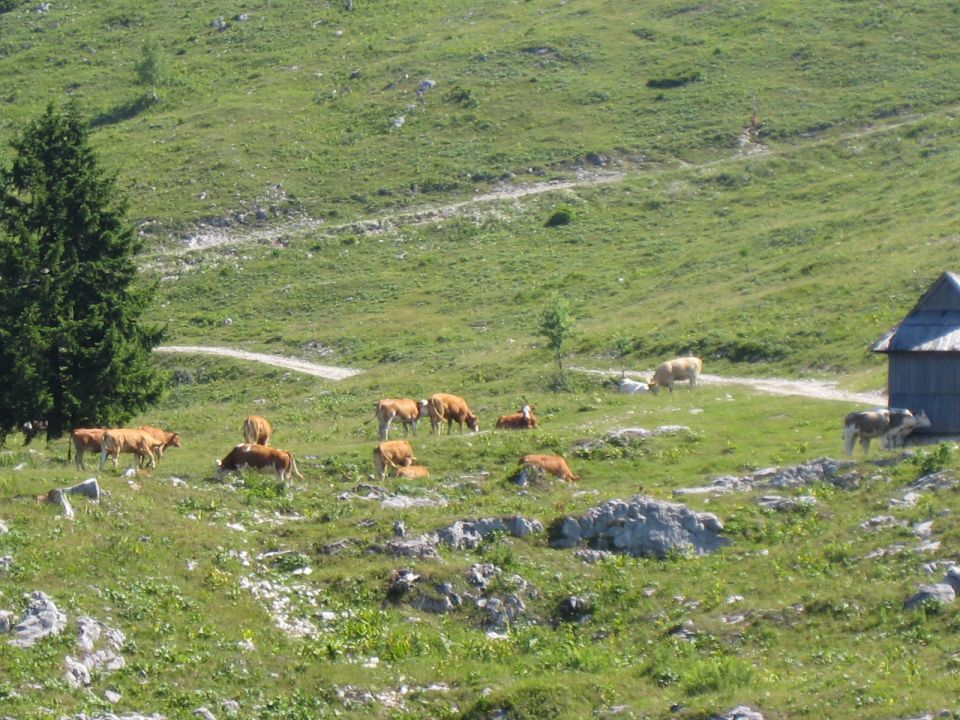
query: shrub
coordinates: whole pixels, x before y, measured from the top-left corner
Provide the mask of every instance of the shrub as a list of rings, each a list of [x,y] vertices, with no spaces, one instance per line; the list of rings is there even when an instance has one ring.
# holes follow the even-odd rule
[[[576,216],[575,210],[569,206],[559,206],[551,215],[545,223],[545,227],[557,227],[571,224],[575,220]]]

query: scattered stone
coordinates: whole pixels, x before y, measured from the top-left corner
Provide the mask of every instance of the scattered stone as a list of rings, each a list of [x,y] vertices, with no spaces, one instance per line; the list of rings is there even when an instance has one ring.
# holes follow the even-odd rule
[[[584,542],[594,549],[619,551],[638,556],[666,557],[672,551],[706,554],[730,542],[719,534],[723,529],[722,524],[714,514],[693,511],[685,505],[661,501],[637,494],[628,502],[621,500],[612,500],[589,510],[579,518],[569,517],[557,519],[551,527],[550,546],[557,548],[572,548]]]
[[[615,556],[614,554],[607,551],[597,550],[593,550],[586,548],[582,548],[574,551],[574,557],[575,557],[589,564],[595,564],[600,562],[607,558]]]
[[[423,96],[427,92],[432,89],[436,86],[436,82],[430,79],[423,79],[419,84],[416,92],[418,96]]]
[[[11,569],[13,565],[13,558],[9,554],[4,556],[0,556],[0,575],[8,573]]]
[[[816,497],[809,495],[805,495],[789,498],[773,495],[771,496],[763,496],[757,501],[760,506],[766,509],[779,512],[793,512],[811,507],[817,504]]]
[[[228,28],[228,24],[223,17],[218,17],[211,21],[210,26],[211,28],[219,31],[223,31]]]
[[[396,557],[404,557],[422,559],[441,559],[436,548],[436,541],[434,537],[428,536],[420,536],[422,537],[411,539],[398,539],[387,542],[382,551],[391,556]]]
[[[520,616],[527,609],[523,601],[517,594],[510,594],[502,599],[497,597],[481,598],[476,601],[476,606],[486,612],[488,627],[498,630],[506,628]]]
[[[6,634],[10,632],[12,623],[11,620],[12,614],[8,611],[0,610],[0,634]]]
[[[946,471],[929,475],[920,478],[910,485],[910,489],[920,491],[929,491],[953,489],[957,486],[957,480],[950,471]]]
[[[36,591],[27,595],[28,605],[24,618],[11,630],[14,636],[8,643],[12,645],[22,647],[30,647],[43,638],[52,635],[59,635],[66,626],[66,614],[60,611],[49,597],[41,591]]]
[[[392,602],[396,603],[403,599],[403,597],[412,591],[416,582],[421,577],[408,568],[400,568],[392,572],[387,591],[387,599]]]
[[[917,593],[906,600],[903,607],[908,610],[916,608],[927,602],[935,602],[939,604],[951,604],[955,602],[956,597],[956,593],[953,585],[946,583],[940,583],[928,585],[920,585]]]
[[[563,599],[558,605],[555,612],[556,617],[563,622],[581,622],[585,621],[591,617],[593,613],[593,606],[590,598],[585,596],[578,596],[572,595]]]
[[[112,690],[108,689],[104,691],[104,696],[107,701],[113,704],[118,703],[122,698],[122,694]]]
[[[956,566],[951,566],[948,570],[943,580],[943,582],[952,586],[956,592],[960,592],[960,567]]]
[[[889,500],[888,507],[914,507],[920,499],[921,495],[915,492],[909,492],[900,498],[893,498]]]
[[[338,555],[348,548],[352,543],[352,541],[348,539],[342,539],[333,543],[324,545],[318,548],[318,553],[326,555]]]
[[[446,528],[440,530],[437,534],[438,541],[457,549],[472,548],[476,547],[486,538],[494,533],[504,533],[517,537],[523,537],[532,533],[543,531],[543,525],[539,520],[524,518],[520,516],[513,516],[504,518],[489,518],[472,521],[458,521]]]
[[[205,707],[200,707],[193,711],[193,715],[200,717],[203,720],[216,720],[216,718],[210,710]]]
[[[6,523],[2,520],[0,520],[0,534],[6,534],[10,531]]]
[[[74,688],[91,685],[91,672],[112,672],[125,668],[125,660],[118,654],[125,641],[125,636],[121,631],[111,628],[87,616],[81,616],[77,620],[79,658],[66,657],[67,670],[65,681]],[[102,638],[106,647],[96,649]]]
[[[461,595],[457,593],[450,583],[442,583],[434,586],[431,590],[422,591],[410,600],[411,606],[422,611],[438,614],[445,614],[461,606],[463,602]]]
[[[682,623],[671,628],[668,632],[668,634],[682,640],[694,641],[697,637],[698,633],[692,620],[688,619]]]
[[[490,580],[499,575],[501,571],[497,566],[489,563],[474,564],[467,573],[467,582],[483,591],[486,590]]]
[[[860,529],[867,531],[871,531],[883,528],[893,527],[899,525],[903,525],[906,523],[896,520],[898,519],[891,515],[879,515],[865,521],[859,525]]]
[[[712,715],[708,720],[764,720],[764,716],[759,712],[747,706],[738,706],[725,713]]]

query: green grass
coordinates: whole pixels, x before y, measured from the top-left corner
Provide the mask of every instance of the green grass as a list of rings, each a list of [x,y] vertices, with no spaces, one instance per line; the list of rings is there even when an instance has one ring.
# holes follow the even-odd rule
[[[132,221],[144,224],[144,281],[160,280],[152,318],[166,324],[168,344],[224,345],[361,368],[363,374],[338,382],[208,356],[160,355],[172,381],[163,403],[130,424],[148,422],[182,432],[183,448],[168,450],[159,469],[130,481],[108,467],[99,478],[109,494],[99,506],[77,498],[73,522],[32,496],[91,477],[66,461],[66,439],[21,449],[13,436],[0,455],[0,554],[14,560],[0,587],[0,609],[23,610],[22,594],[42,588],[73,618],[86,613],[126,633],[125,670],[95,677],[90,693],[63,683],[63,656],[76,652],[71,632],[24,651],[0,642],[0,696],[5,714],[25,718],[136,711],[182,719],[235,698],[244,717],[606,717],[697,718],[744,703],[772,718],[889,718],[955,709],[957,613],[953,606],[905,612],[901,604],[960,539],[955,490],[928,492],[914,508],[887,508],[921,472],[958,469],[952,445],[928,447],[899,465],[860,464],[857,489],[815,485],[816,507],[789,513],[763,511],[754,502],[764,491],[684,500],[721,518],[732,544],[710,557],[612,558],[591,566],[548,546],[546,533],[494,539],[473,550],[440,549],[440,561],[390,557],[379,551],[402,520],[413,537],[459,520],[518,514],[550,523],[640,491],[663,499],[711,477],[842,455],[841,420],[851,403],[762,395],[744,387],[704,384],[694,392],[628,397],[572,366],[641,372],[665,358],[696,351],[712,374],[833,378],[852,390],[883,388],[886,363],[867,351],[955,261],[955,180],[958,175],[955,10],[950,4],[882,7],[863,2],[738,4],[365,2],[321,6],[273,1],[234,7],[167,3],[141,8],[119,1],[33,12],[30,4],[0,15],[0,138],[9,138],[49,101],[77,96],[95,120],[97,149],[130,193]],[[417,457],[432,470],[427,480],[383,483],[390,491],[447,503],[398,511],[342,495],[370,481],[378,397],[463,394],[480,417],[481,434],[413,438]],[[492,591],[519,594],[527,610],[497,637],[473,602],[442,616],[387,599],[392,571],[409,566],[426,594],[445,582],[473,594],[465,573],[479,561],[502,567]],[[238,442],[244,415],[265,414],[275,426],[273,444],[293,451],[306,480],[282,485],[266,475],[228,486],[214,482],[214,462]],[[416,211],[466,200],[496,184],[568,179],[601,155],[624,179],[510,200],[474,203],[424,222]],[[179,234],[260,206],[268,211],[269,238],[189,251]],[[556,392],[554,359],[536,332],[541,307],[556,293],[568,299],[576,327],[566,346],[567,390]],[[521,453],[562,452],[582,481],[520,488],[511,482]],[[282,632],[250,585],[265,581],[290,587],[289,615],[317,627],[304,639]],[[685,424],[690,430],[583,453],[576,444],[616,428]],[[495,418],[533,403],[543,426],[533,433],[493,432]],[[757,102],[766,153],[745,156],[737,144]],[[138,83],[146,42],[159,46],[162,71],[154,88]],[[918,556],[910,526],[929,519],[942,550]],[[588,598],[592,610],[580,623],[561,620],[556,609],[570,594]],[[402,708],[351,699],[406,688]],[[885,512],[907,523],[866,533],[859,523]],[[867,554],[898,543],[909,551],[868,559]],[[688,619],[697,631],[689,641],[673,634]],[[399,214],[374,233],[364,222]],[[303,214],[324,223],[283,224]]]

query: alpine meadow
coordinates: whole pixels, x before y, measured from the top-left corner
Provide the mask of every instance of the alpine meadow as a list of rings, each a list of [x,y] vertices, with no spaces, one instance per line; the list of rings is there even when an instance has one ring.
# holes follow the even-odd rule
[[[85,391],[59,433],[10,432],[0,450],[0,719],[417,718],[448,720],[624,718],[728,720],[960,718],[960,497],[956,437],[916,430],[901,447],[894,434],[844,453],[845,416],[887,404],[888,358],[870,348],[906,317],[944,271],[959,271],[956,199],[960,170],[960,6],[956,2],[587,0],[238,0],[232,3],[0,0],[0,173],[7,177],[26,129],[64,108],[83,123],[110,227],[136,264],[78,284],[104,304],[83,320],[104,351],[73,345]],[[95,431],[122,419],[139,440],[115,463],[70,435],[83,412]],[[81,314],[86,300],[25,251],[0,270],[0,290],[16,286],[16,258],[25,256],[61,301]],[[688,355],[702,358],[704,373],[653,394],[645,384],[662,362]],[[4,213],[0,243],[42,243],[43,230]],[[0,410],[6,428],[41,420],[46,404],[9,405]],[[113,328],[91,328],[116,297],[144,298]],[[269,446],[239,445],[249,415],[270,421]],[[30,309],[54,324],[61,307],[30,295]],[[382,430],[379,401],[403,410]],[[1,329],[30,323],[7,305]],[[0,375],[6,399],[28,392]],[[511,413],[516,430],[495,427]]]

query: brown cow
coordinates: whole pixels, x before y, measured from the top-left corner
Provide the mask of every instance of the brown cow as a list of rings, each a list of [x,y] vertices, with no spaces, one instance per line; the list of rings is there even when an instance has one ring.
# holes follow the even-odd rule
[[[290,452],[257,444],[242,443],[235,446],[223,460],[217,460],[216,480],[220,481],[224,473],[234,471],[240,473],[246,468],[250,468],[260,472],[275,472],[280,482],[285,482],[290,476],[291,472],[301,479],[304,479],[297,467],[294,457]]]
[[[648,383],[649,390],[656,395],[661,387],[666,386],[672,394],[676,381],[689,380],[691,390],[696,387],[698,377],[702,372],[703,362],[699,357],[689,356],[664,362],[657,367],[652,378]]]
[[[383,441],[374,448],[373,453],[377,476],[381,482],[386,478],[387,467],[394,468],[412,465],[415,460],[411,444],[407,440]]]
[[[477,416],[471,412],[465,400],[459,396],[443,393],[436,393],[429,398],[428,406],[433,432],[439,436],[442,423],[446,420],[448,427],[448,435],[452,432],[452,422],[457,420],[462,434],[464,422],[474,433],[479,429]]]
[[[558,455],[531,454],[522,456],[519,463],[536,467],[565,481],[578,481],[580,478],[571,471],[563,457]]]
[[[272,434],[272,426],[265,418],[255,415],[250,415],[245,420],[243,426],[243,435],[245,444],[257,444],[265,446],[269,446],[269,440]]]
[[[529,429],[536,428],[538,424],[538,420],[533,412],[533,408],[528,405],[524,405],[518,412],[510,415],[501,416],[497,421],[495,425],[496,429]]]
[[[416,435],[417,424],[423,413],[424,409],[427,405],[427,400],[416,401],[408,398],[386,398],[378,401],[376,408],[376,415],[379,425],[379,440],[387,441],[390,424],[395,419],[399,419],[404,427],[404,435],[407,436],[411,427]]]
[[[101,472],[108,456],[113,460],[114,468],[118,467],[120,453],[131,453],[138,456],[138,466],[145,456],[150,467],[156,467],[156,458],[152,449],[157,446],[157,441],[153,434],[145,430],[139,429],[107,429],[103,435],[99,468]]]
[[[155,454],[158,462],[167,447],[181,447],[181,438],[179,433],[167,431],[155,426],[149,425],[142,425],[139,429],[143,430],[152,435],[156,442],[150,446]],[[143,459],[141,456],[141,464]]]
[[[426,466],[420,465],[411,465],[407,466],[394,467],[394,474],[397,478],[414,479],[429,477],[429,470]]]
[[[68,447],[67,460],[71,460],[71,448],[75,449],[76,456],[75,458],[77,469],[85,470],[83,459],[84,452],[94,452],[99,454],[102,448],[102,442],[103,436],[106,430],[101,428],[76,428],[71,433],[71,441]]]

